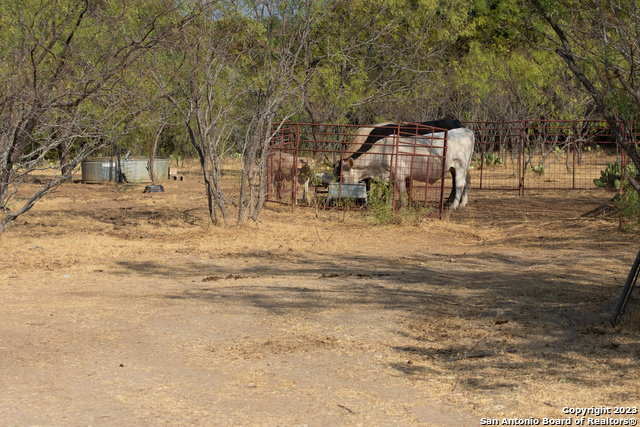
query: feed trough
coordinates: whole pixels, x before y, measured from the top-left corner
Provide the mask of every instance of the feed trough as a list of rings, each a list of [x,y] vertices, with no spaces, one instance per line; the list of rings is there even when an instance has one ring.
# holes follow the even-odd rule
[[[334,182],[329,184],[328,199],[355,199],[364,201],[366,203],[367,200],[366,183],[349,184]]]

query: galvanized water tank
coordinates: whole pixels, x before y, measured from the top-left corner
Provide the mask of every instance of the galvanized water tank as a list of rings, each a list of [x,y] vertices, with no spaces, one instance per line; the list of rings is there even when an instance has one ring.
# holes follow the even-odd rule
[[[91,158],[81,162],[82,180],[83,183],[97,183],[110,181],[115,179],[115,174],[117,163],[114,159],[112,162],[111,158]]]
[[[116,180],[117,163],[117,159],[113,158],[91,158],[81,162],[82,178],[83,183],[96,183]],[[149,172],[149,157],[130,157],[127,159],[120,159],[121,169],[127,181],[131,183],[138,183],[151,182],[151,178]],[[154,162],[154,170],[157,183],[168,179],[169,167],[169,158],[156,158]]]
[[[121,159],[121,168],[127,181],[131,183],[138,183],[151,182],[151,177],[149,173],[149,157],[129,157],[127,160]],[[157,183],[167,179],[169,174],[169,158],[156,158],[154,161],[154,171]]]

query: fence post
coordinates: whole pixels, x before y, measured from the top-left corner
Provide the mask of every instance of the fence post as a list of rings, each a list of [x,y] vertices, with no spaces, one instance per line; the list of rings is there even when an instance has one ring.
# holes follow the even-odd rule
[[[418,129],[419,125],[416,125],[416,135],[414,135],[414,141],[413,154],[411,157],[411,164],[409,174],[409,186],[406,186],[406,180],[405,183],[405,189],[407,196],[408,209],[410,208],[412,203],[412,194],[414,174],[414,166],[415,158],[417,154],[417,150],[418,136],[419,131]]]
[[[393,186],[393,200],[392,213],[395,214],[396,210],[396,199],[398,192],[397,177],[398,157],[399,149],[400,127],[400,121],[397,125],[397,130],[396,134],[394,138],[394,143],[395,153],[392,148],[392,153],[391,160],[389,181]],[[394,157],[395,159],[395,169],[394,166]]]

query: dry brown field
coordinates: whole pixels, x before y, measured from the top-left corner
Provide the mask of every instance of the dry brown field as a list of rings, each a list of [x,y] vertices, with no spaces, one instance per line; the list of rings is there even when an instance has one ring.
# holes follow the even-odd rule
[[[268,204],[258,221],[231,227],[208,227],[203,182],[194,167],[185,171],[186,180],[164,182],[165,193],[142,194],[143,185],[89,185],[73,182],[60,187],[0,236],[0,421],[6,426],[58,426],[247,425],[268,426],[405,425],[476,426],[484,419],[568,419],[562,408],[640,406],[640,306],[634,301],[619,327],[607,323],[638,249],[638,235],[619,231],[610,191],[528,192],[524,198],[512,192],[471,191],[469,207],[445,214],[443,220],[411,218],[397,225],[374,225],[363,211],[319,210]],[[238,184],[237,175],[227,170],[228,185]],[[640,418],[612,413],[611,418]]]

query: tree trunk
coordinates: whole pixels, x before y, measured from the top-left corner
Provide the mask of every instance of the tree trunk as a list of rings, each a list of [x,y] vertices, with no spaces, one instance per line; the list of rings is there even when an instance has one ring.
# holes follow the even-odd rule
[[[254,168],[259,142],[258,128],[256,130],[251,138],[249,145],[243,160],[242,176],[240,192],[240,197],[238,219],[238,225],[243,224],[247,213],[250,217],[254,217],[255,213],[251,201],[251,195],[249,195],[249,199],[247,201],[247,189],[253,185],[252,181],[254,177]]]
[[[209,155],[211,187],[213,192],[213,197],[217,207],[220,210],[225,226],[230,226],[230,218],[227,206],[227,202],[221,189],[219,159],[216,153],[209,148],[205,151],[207,151]],[[207,147],[211,147],[208,144]]]
[[[214,206],[213,201],[215,196],[208,169],[207,160],[207,156],[203,150],[203,146],[199,144],[196,135],[188,122],[185,122],[192,145],[198,154],[203,174],[208,206],[208,212],[211,223],[214,225],[218,225],[217,211]]]
[[[591,81],[584,73],[577,62],[573,52],[570,40],[558,23],[551,14],[547,13],[543,6],[537,0],[534,3],[554,32],[558,37],[560,47],[556,48],[556,53],[564,60],[570,70],[586,90],[591,96],[596,106],[596,111],[603,115],[609,127],[613,132],[615,137],[616,143],[623,148],[638,170],[640,170],[640,155],[633,140],[633,133],[626,120],[622,117],[622,124],[615,116],[615,112],[607,106],[601,93]],[[631,184],[636,191],[640,194],[640,184],[635,177],[628,177]],[[608,90],[614,89],[609,86]]]
[[[72,173],[69,156],[68,150],[68,146],[66,141],[61,141],[58,146],[57,150],[61,169],[61,174],[64,176],[69,176],[70,180]]]

